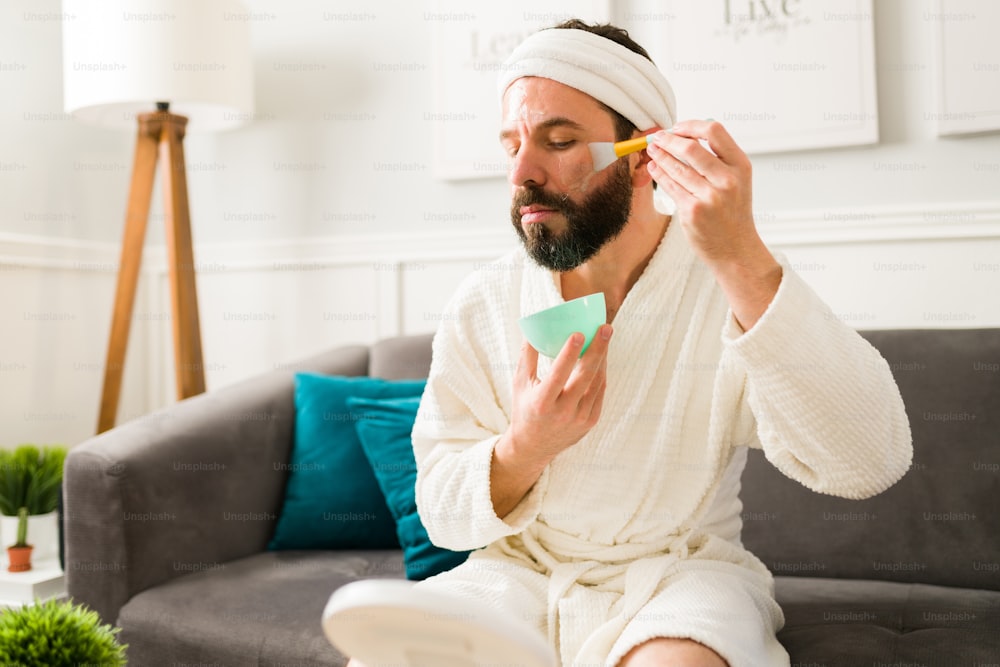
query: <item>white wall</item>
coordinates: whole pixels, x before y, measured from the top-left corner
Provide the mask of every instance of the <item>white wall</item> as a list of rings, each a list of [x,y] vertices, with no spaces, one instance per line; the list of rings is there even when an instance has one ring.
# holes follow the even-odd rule
[[[400,0],[278,3],[247,1],[255,55],[257,109],[252,124],[221,135],[190,135],[186,142],[203,333],[210,389],[339,343],[434,329],[439,309],[461,276],[515,243],[508,227],[506,184],[500,179],[444,183],[431,177],[432,101],[431,0]],[[931,0],[876,0],[875,13],[880,141],[876,146],[755,156],[755,210],[764,237],[783,252],[846,321],[859,328],[894,327],[1000,326],[1000,133],[938,140],[926,115],[934,107],[929,43]],[[0,4],[0,410],[0,446],[26,441],[75,443],[93,432],[134,139],[127,134],[83,126],[61,114],[61,20],[58,1],[14,0]],[[136,417],[172,399],[171,348],[160,220],[154,215],[127,365],[122,417]],[[636,22],[660,6],[655,2],[612,0],[616,19],[641,39],[657,29],[656,21]],[[510,3],[516,16],[530,3]]]

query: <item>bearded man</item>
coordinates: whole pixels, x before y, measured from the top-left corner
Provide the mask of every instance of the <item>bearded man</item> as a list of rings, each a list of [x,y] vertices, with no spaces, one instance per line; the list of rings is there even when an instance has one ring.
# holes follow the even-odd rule
[[[788,666],[789,657],[775,637],[784,622],[767,568],[741,545],[740,479],[749,447],[762,448],[771,464],[814,491],[850,498],[869,497],[894,484],[910,466],[912,449],[907,418],[889,368],[878,352],[832,313],[783,260],[772,254],[758,236],[751,211],[751,163],[720,123],[704,120],[675,121],[672,89],[648,56],[622,29],[571,22],[533,34],[514,51],[499,77],[503,116],[500,140],[510,159],[511,219],[524,247],[466,279],[452,299],[434,340],[432,367],[413,433],[419,511],[433,543],[456,550],[475,550],[464,564],[419,583],[420,587],[476,600],[537,627],[564,665]],[[556,359],[542,358],[520,335],[517,318],[595,291],[606,295],[607,319],[582,358],[583,335],[571,336]],[[648,135],[655,137],[647,149],[596,172],[587,144]]]

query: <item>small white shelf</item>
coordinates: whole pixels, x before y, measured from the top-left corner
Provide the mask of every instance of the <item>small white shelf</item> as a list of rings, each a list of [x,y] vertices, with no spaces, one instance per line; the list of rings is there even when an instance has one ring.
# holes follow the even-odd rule
[[[16,607],[32,603],[35,599],[44,600],[65,595],[65,574],[59,564],[58,559],[48,559],[33,563],[33,568],[25,572],[13,573],[7,571],[7,560],[5,556],[0,563],[0,607]]]

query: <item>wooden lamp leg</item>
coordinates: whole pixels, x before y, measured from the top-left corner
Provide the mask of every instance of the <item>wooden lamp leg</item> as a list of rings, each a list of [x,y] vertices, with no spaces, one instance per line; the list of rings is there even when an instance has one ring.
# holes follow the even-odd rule
[[[102,393],[97,432],[101,433],[114,427],[120,396],[124,365],[159,150],[163,151],[165,216],[175,356],[175,372],[178,400],[205,392],[204,372],[196,292],[194,263],[183,146],[187,118],[164,111],[138,115],[139,126],[117,285]]]
[[[164,179],[165,223],[167,242],[169,279],[171,291],[175,360],[176,391],[179,400],[205,392],[205,383],[195,276],[195,270],[186,178],[186,167],[183,148],[183,140],[187,119],[182,116],[168,114],[165,120],[160,145],[163,152]]]
[[[120,259],[114,308],[108,347],[97,431],[101,433],[113,427],[116,419],[129,334],[149,212],[156,166],[159,137],[159,123],[152,123],[140,116],[131,182]]]

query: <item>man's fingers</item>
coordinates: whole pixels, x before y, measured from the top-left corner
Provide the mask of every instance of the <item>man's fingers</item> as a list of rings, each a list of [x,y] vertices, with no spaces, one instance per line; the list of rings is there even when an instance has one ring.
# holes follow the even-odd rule
[[[702,198],[711,192],[711,184],[701,170],[702,167],[690,165],[658,144],[653,144],[648,147],[648,152],[652,158],[650,170],[651,174],[661,185],[665,182],[671,182],[697,198]]]
[[[584,337],[582,333],[576,332],[567,339],[558,355],[554,360],[549,374],[542,382],[544,400],[548,402],[554,402],[563,390],[573,371],[580,356],[580,351],[583,345]]]
[[[557,402],[568,403],[575,407],[590,387],[598,373],[603,374],[606,367],[606,356],[612,331],[611,325],[604,324],[598,329],[587,350],[581,358],[580,353],[584,340],[584,335],[578,332],[571,335],[553,362],[550,372],[539,384],[540,396],[542,401],[553,405]],[[533,378],[537,365],[537,352],[534,352],[534,363],[531,368]]]
[[[687,205],[695,201],[694,195],[678,182],[654,160],[651,160],[647,166],[649,172],[653,178],[680,207]]]
[[[515,374],[515,386],[530,386],[537,378],[537,370],[538,352],[527,341],[523,342],[519,359]]]
[[[682,173],[686,170],[692,171],[694,174],[708,178],[710,174],[723,166],[718,157],[700,143],[697,136],[687,136],[672,132],[659,132],[654,135],[654,140],[647,151],[654,159],[662,160],[662,155],[666,154],[673,158],[677,168],[668,170]]]
[[[610,338],[613,331],[611,325],[605,324],[599,328],[586,352],[574,370],[572,375],[564,385],[562,395],[565,400],[575,403],[579,403],[584,395],[590,388],[597,376],[604,374],[606,367],[606,359]]]
[[[746,155],[722,124],[713,120],[686,120],[677,123],[671,130],[674,134],[695,139],[704,139],[715,154],[726,164],[737,166],[749,160]]]

